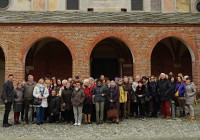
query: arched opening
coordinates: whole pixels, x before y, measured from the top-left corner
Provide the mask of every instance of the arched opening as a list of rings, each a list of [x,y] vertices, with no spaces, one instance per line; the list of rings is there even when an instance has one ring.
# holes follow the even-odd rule
[[[192,61],[194,61],[195,60],[194,55],[190,47],[183,41],[177,38],[173,37],[168,37],[157,43],[157,44],[154,48],[151,55],[151,71],[152,75],[158,76],[159,74],[163,72],[167,74],[170,72],[173,72],[175,77],[176,75],[177,77],[178,73],[182,73],[184,75],[188,75],[192,77]]]
[[[72,56],[69,50],[65,44],[59,40],[54,38],[48,37],[47,38],[43,38],[35,42],[30,48],[26,55],[25,62],[25,70],[26,80],[28,75],[33,75],[36,81],[40,79],[40,78],[44,78],[46,74],[50,74],[52,78],[53,77],[63,79],[67,78],[72,77]]]
[[[1,47],[0,49],[0,78],[1,76],[0,81],[0,96],[2,93],[3,84],[5,81],[5,58],[4,53]]]
[[[90,59],[91,69],[90,67],[91,76],[95,78],[99,78],[102,74],[111,79],[114,79],[114,77],[119,76],[119,77],[128,76],[133,76],[133,61],[134,59],[132,54],[128,46],[121,40],[117,38],[113,37],[108,37],[110,38],[106,38],[99,42],[94,48],[91,54]]]

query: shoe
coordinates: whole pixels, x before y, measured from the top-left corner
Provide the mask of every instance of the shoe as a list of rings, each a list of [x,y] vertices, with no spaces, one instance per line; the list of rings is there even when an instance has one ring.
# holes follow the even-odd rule
[[[96,124],[99,125],[100,123],[100,121],[97,121]]]
[[[16,125],[21,124],[17,121],[13,123],[15,124],[13,125]]]
[[[100,121],[99,124],[103,124],[103,121]]]
[[[167,117],[163,115],[162,118],[166,118]]]
[[[166,119],[171,119],[171,116],[167,116]]]
[[[143,120],[141,121],[146,121],[146,118],[144,117],[140,118]]]
[[[88,122],[88,124],[91,124],[91,122]]]
[[[190,119],[191,119],[191,115],[190,117],[187,118]]]
[[[193,117],[191,117],[190,120],[195,120],[195,118]]]
[[[10,125],[8,124],[3,124],[3,127],[10,127]]]
[[[13,125],[8,123],[9,126],[11,126]]]
[[[81,123],[78,123],[77,126],[81,126]]]
[[[128,117],[127,115],[126,119],[130,119],[129,115]]]
[[[28,122],[24,121],[24,125],[28,124]]]
[[[43,120],[41,123],[40,121],[40,124],[44,124]]]
[[[40,123],[37,123],[37,125],[40,125]]]
[[[74,126],[77,126],[79,124],[75,123],[74,122]]]

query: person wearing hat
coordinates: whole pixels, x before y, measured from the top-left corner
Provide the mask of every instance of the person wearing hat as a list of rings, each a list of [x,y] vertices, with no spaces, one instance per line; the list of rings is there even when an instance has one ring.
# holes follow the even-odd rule
[[[185,95],[186,105],[187,105],[189,109],[189,113],[190,115],[189,119],[193,120],[195,119],[194,116],[194,110],[193,106],[195,99],[194,97],[196,93],[196,88],[194,84],[195,83],[191,83],[191,79],[192,78],[188,77],[186,79],[186,86],[185,90],[186,88]]]
[[[138,83],[138,85],[136,89],[136,94],[135,92],[137,99],[137,104],[138,102],[140,112],[141,118],[143,121],[146,120],[145,115],[145,102],[146,90],[146,86],[144,85],[142,80],[141,79]]]

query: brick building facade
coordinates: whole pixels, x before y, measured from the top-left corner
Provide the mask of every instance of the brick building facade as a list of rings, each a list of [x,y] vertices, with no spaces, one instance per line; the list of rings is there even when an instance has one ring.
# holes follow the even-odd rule
[[[48,73],[62,79],[72,77],[79,75],[81,79],[87,78],[91,76],[97,78],[101,73],[111,78],[115,76],[125,76],[146,75],[148,76],[152,74],[156,76],[162,72],[169,73],[171,70],[176,75],[180,72],[186,75],[192,76],[197,88],[200,89],[200,62],[199,58],[200,54],[200,17],[198,13],[145,13],[107,12],[102,13],[90,12],[36,12],[32,11],[26,12],[6,11],[2,11],[0,17],[0,69],[1,83],[6,80],[8,75],[11,73],[15,75],[15,85],[17,81],[27,80],[27,75],[33,74],[36,81]]]

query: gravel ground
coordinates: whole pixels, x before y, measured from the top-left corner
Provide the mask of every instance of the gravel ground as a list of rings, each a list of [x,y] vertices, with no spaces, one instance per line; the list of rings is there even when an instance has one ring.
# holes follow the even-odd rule
[[[4,108],[0,107],[0,114],[0,139],[13,140],[13,139],[32,140],[37,140],[41,139],[42,140],[46,139],[50,140],[61,139],[91,139],[129,139],[143,140],[141,139],[150,140],[154,140],[152,139],[161,140],[159,139],[166,140],[187,140],[192,139],[196,140],[200,139],[200,115],[198,115],[200,111],[200,105],[195,107],[196,120],[191,121],[186,118],[178,118],[175,120],[168,120],[160,118],[155,119],[153,118],[147,118],[147,121],[143,121],[139,119],[131,118],[133,119],[126,120],[117,125],[118,124],[105,123],[101,125],[92,124],[88,125],[83,125],[79,127],[75,127],[72,125],[60,123],[61,124],[46,124],[38,126],[34,124],[26,125],[21,124],[16,126],[14,126],[7,128],[2,128],[2,120]],[[13,113],[11,112],[10,118],[10,122],[13,122]]]

